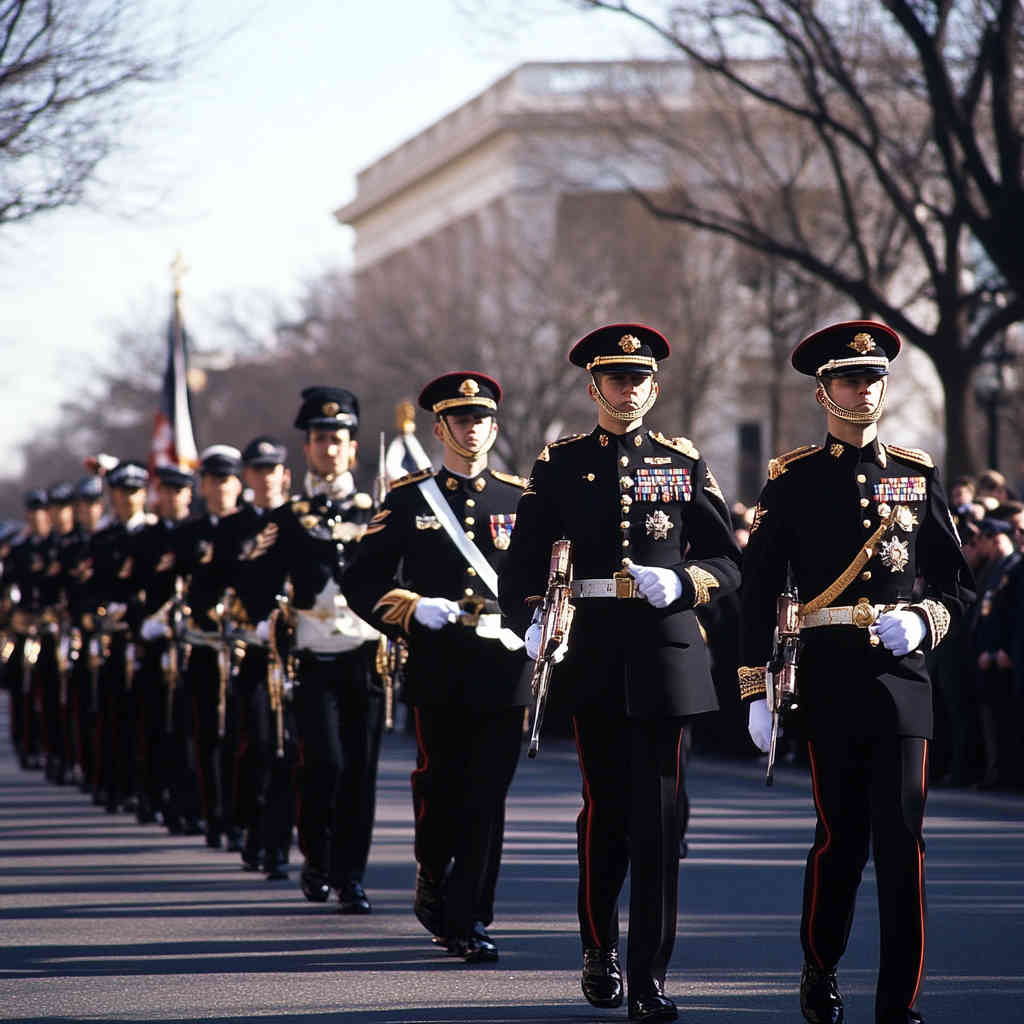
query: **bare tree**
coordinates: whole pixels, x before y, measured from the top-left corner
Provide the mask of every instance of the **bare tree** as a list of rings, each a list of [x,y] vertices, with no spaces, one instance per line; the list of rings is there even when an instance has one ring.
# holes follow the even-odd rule
[[[144,0],[6,0],[0,3],[0,224],[23,221],[45,211],[82,202],[105,160],[124,146],[124,132],[137,100],[155,87],[178,76],[187,48]]]
[[[658,44],[683,58],[693,73],[695,105],[686,116],[670,110],[657,122],[644,125],[625,104],[618,116],[628,118],[622,135],[649,156],[653,144],[680,172],[669,193],[632,181],[633,191],[655,215],[713,233],[793,265],[805,278],[823,282],[860,314],[881,317],[929,355],[938,370],[945,396],[947,462],[954,473],[974,463],[969,428],[971,376],[994,338],[1024,316],[1024,252],[1016,241],[1024,228],[1021,94],[1024,59],[1024,20],[1019,0],[964,0],[939,4],[894,0],[810,5],[798,0],[741,0],[725,6],[694,0],[666,4],[658,12],[621,0],[588,0],[576,6],[618,14],[650,29]]]

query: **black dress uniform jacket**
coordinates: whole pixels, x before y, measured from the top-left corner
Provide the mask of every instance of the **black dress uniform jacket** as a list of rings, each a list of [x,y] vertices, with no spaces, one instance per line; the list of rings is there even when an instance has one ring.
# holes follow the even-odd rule
[[[801,601],[807,603],[831,587],[859,554],[862,564],[847,586],[830,594],[826,605],[853,606],[863,599],[874,605],[909,603],[923,617],[928,631],[921,648],[899,658],[880,645],[871,646],[864,629],[851,625],[803,629],[799,678],[802,708],[813,735],[830,734],[932,736],[932,694],[923,652],[934,648],[971,598],[970,577],[933,462],[926,452],[873,442],[861,449],[828,435],[822,446],[810,445],[773,460],[757,505],[744,560],[740,665],[751,671],[740,687],[743,698],[764,696],[763,669],[769,656],[775,622],[776,597],[785,587],[789,563]],[[873,541],[886,511],[895,511],[895,523]]]
[[[430,476],[432,471],[423,471],[398,480],[360,542],[357,560],[345,576],[345,591],[356,611],[393,637],[404,633],[401,626],[384,621],[377,601],[398,585],[422,596],[443,597],[456,601],[469,597],[495,599],[458,550],[427,503],[416,483]],[[524,706],[529,702],[529,680],[523,674],[524,656],[509,652],[498,640],[478,637],[472,628],[454,623],[439,630],[427,630],[409,618],[411,653],[404,680],[404,698],[414,706],[459,704],[476,710]],[[525,480],[490,469],[468,479],[442,469],[436,475],[437,484],[457,520],[491,566],[500,572],[507,563],[509,538]]]
[[[639,565],[672,569],[684,587],[680,598],[662,610],[641,599],[590,598],[578,600],[567,660],[556,670],[555,686],[571,685],[575,708],[605,699],[620,705],[623,674],[610,663],[602,635],[628,638],[624,696],[627,715],[643,718],[693,715],[718,708],[707,653],[693,609],[738,588],[740,555],[722,493],[697,449],[686,438],[669,438],[641,427],[619,436],[597,427],[593,432],[550,443],[540,454],[518,508],[510,550],[500,580],[502,609],[515,630],[524,632],[533,616],[529,598],[542,596],[546,587],[552,543],[563,537],[573,541],[573,570],[575,579],[609,579],[627,557]]]

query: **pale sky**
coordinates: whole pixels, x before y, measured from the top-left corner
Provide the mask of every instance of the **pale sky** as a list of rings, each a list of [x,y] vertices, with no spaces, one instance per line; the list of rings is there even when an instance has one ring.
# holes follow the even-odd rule
[[[201,348],[217,347],[222,339],[214,320],[224,296],[268,293],[287,301],[300,292],[303,281],[350,260],[351,232],[336,223],[331,212],[355,195],[355,172],[476,94],[522,61],[622,57],[638,54],[645,38],[618,19],[565,13],[535,19],[530,30],[501,35],[466,12],[467,8],[511,6],[458,0],[406,0],[372,3],[359,0],[211,0],[185,13],[186,26],[193,36],[213,37],[237,28],[187,71],[185,79],[146,106],[131,128],[131,153],[102,170],[114,213],[70,209],[0,232],[0,350],[6,387],[0,410],[0,446],[7,474],[17,472],[17,445],[39,430],[53,437],[62,428],[55,413],[62,398],[86,386],[93,361],[114,359],[117,327],[151,325],[162,338],[169,309],[170,263],[180,249],[190,269],[184,281],[185,320]]]

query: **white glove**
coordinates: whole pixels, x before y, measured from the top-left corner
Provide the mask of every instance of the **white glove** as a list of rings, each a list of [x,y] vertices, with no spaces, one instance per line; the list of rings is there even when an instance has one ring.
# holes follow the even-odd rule
[[[748,717],[748,731],[753,742],[760,751],[767,752],[770,746],[771,730],[771,712],[766,698],[750,703]]]
[[[639,592],[654,608],[664,608],[682,595],[682,582],[676,573],[669,569],[634,565],[628,566],[628,571],[635,578]]]
[[[256,628],[256,634],[259,640],[265,643],[269,643],[270,629],[268,620],[264,619],[257,623]]]
[[[533,623],[528,628],[524,637],[527,656],[532,660],[536,660],[540,653],[540,646],[542,635],[542,623]],[[552,661],[555,665],[562,661],[568,650],[568,643],[566,639],[552,654]]]
[[[156,616],[150,616],[143,620],[140,629],[140,633],[142,638],[147,641],[152,641],[166,637],[169,633],[166,625],[161,619]]]
[[[460,612],[458,604],[450,599],[435,597],[420,598],[415,607],[413,619],[430,630],[438,630],[451,623],[455,622]]]
[[[926,629],[923,619],[914,612],[902,610],[883,613],[869,631],[878,636],[884,646],[894,655],[903,656],[919,647],[926,635]]]

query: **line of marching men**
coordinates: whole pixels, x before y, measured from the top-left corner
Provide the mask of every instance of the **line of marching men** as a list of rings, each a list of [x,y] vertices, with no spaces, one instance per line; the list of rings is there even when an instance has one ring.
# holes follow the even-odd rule
[[[499,628],[496,596],[475,597],[476,572],[442,536],[434,515],[411,514],[399,535],[398,517],[381,508],[387,485],[374,497],[355,489],[359,407],[357,397],[341,387],[306,387],[293,425],[301,431],[306,475],[293,487],[285,444],[269,434],[252,439],[241,451],[223,443],[205,449],[196,472],[100,456],[85,478],[26,493],[26,526],[0,534],[4,686],[10,693],[12,743],[25,769],[42,769],[55,784],[77,785],[110,812],[130,814],[241,855],[242,866],[271,880],[285,879],[295,833],[303,858],[299,887],[310,902],[327,902],[334,890],[342,914],[372,913],[364,882],[375,812],[376,769],[384,729],[392,723],[393,679],[404,665],[403,699],[413,705],[419,764],[412,775],[419,866],[414,910],[443,947],[471,963],[497,959],[497,949],[485,928],[491,921],[503,837],[504,802],[520,750],[529,676],[521,639]],[[525,480],[485,468],[493,433],[471,451],[448,434],[446,459],[468,467],[464,478],[442,469],[437,476],[464,529],[477,518],[483,526],[478,543],[492,562],[504,554]],[[349,606],[345,581],[360,539],[384,542],[369,577],[362,573],[363,618]],[[448,374],[423,391],[430,408],[468,381],[492,394],[484,375]],[[371,609],[384,594],[392,608],[396,594],[405,633]],[[468,434],[495,423],[471,394]],[[407,666],[408,646],[384,633],[406,635],[413,628],[425,637]],[[435,478],[429,470],[395,482],[388,501],[399,501],[407,484]],[[395,589],[399,578],[419,588],[414,627],[408,590]]]
[[[244,866],[284,876],[294,819],[304,860],[300,887],[308,900],[323,903],[335,890],[343,913],[372,911],[362,883],[372,832],[377,756],[389,704],[388,676],[407,650],[403,684],[418,746],[412,783],[417,871],[413,912],[449,952],[472,964],[499,958],[491,934],[507,792],[518,762],[532,659],[562,664],[555,678],[570,706],[582,782],[577,844],[582,995],[596,1008],[627,1006],[632,1022],[674,1021],[678,1008],[663,988],[675,941],[681,825],[685,818],[684,731],[688,721],[718,705],[696,612],[740,587],[739,689],[753,742],[765,752],[774,744],[777,653],[779,595],[797,589],[802,650],[797,726],[807,739],[817,823],[805,873],[800,1008],[809,1024],[841,1024],[846,1015],[837,977],[869,848],[874,850],[881,938],[875,1024],[923,1024],[916,1006],[925,969],[924,822],[932,720],[931,686],[925,661],[972,601],[970,574],[930,455],[877,439],[889,371],[902,342],[888,325],[858,319],[821,328],[793,349],[792,368],[810,377],[826,416],[826,438],[773,459],[741,561],[724,494],[694,443],[647,428],[670,343],[647,324],[613,323],[589,332],[568,352],[597,411],[594,430],[547,443],[526,480],[489,468],[502,388],[484,373],[450,372],[427,384],[419,397],[443,451],[442,466],[401,477],[376,501],[354,489],[360,408],[343,388],[307,387],[294,424],[303,434],[304,480],[292,489],[283,446],[271,436],[205,450],[197,476],[204,514],[186,518],[194,480],[174,468],[159,471],[157,514],[147,515],[145,467],[121,461],[105,474],[114,519],[100,526],[97,481],[29,496],[29,530],[4,559],[14,740],[26,767],[42,762],[56,782],[77,765],[84,785],[112,812],[130,804],[143,821],[159,813],[170,830],[204,833],[207,844],[241,851]],[[572,634],[548,626],[559,551],[572,547]],[[630,875],[626,970],[619,963],[619,895]],[[244,482],[253,498],[237,506]]]

